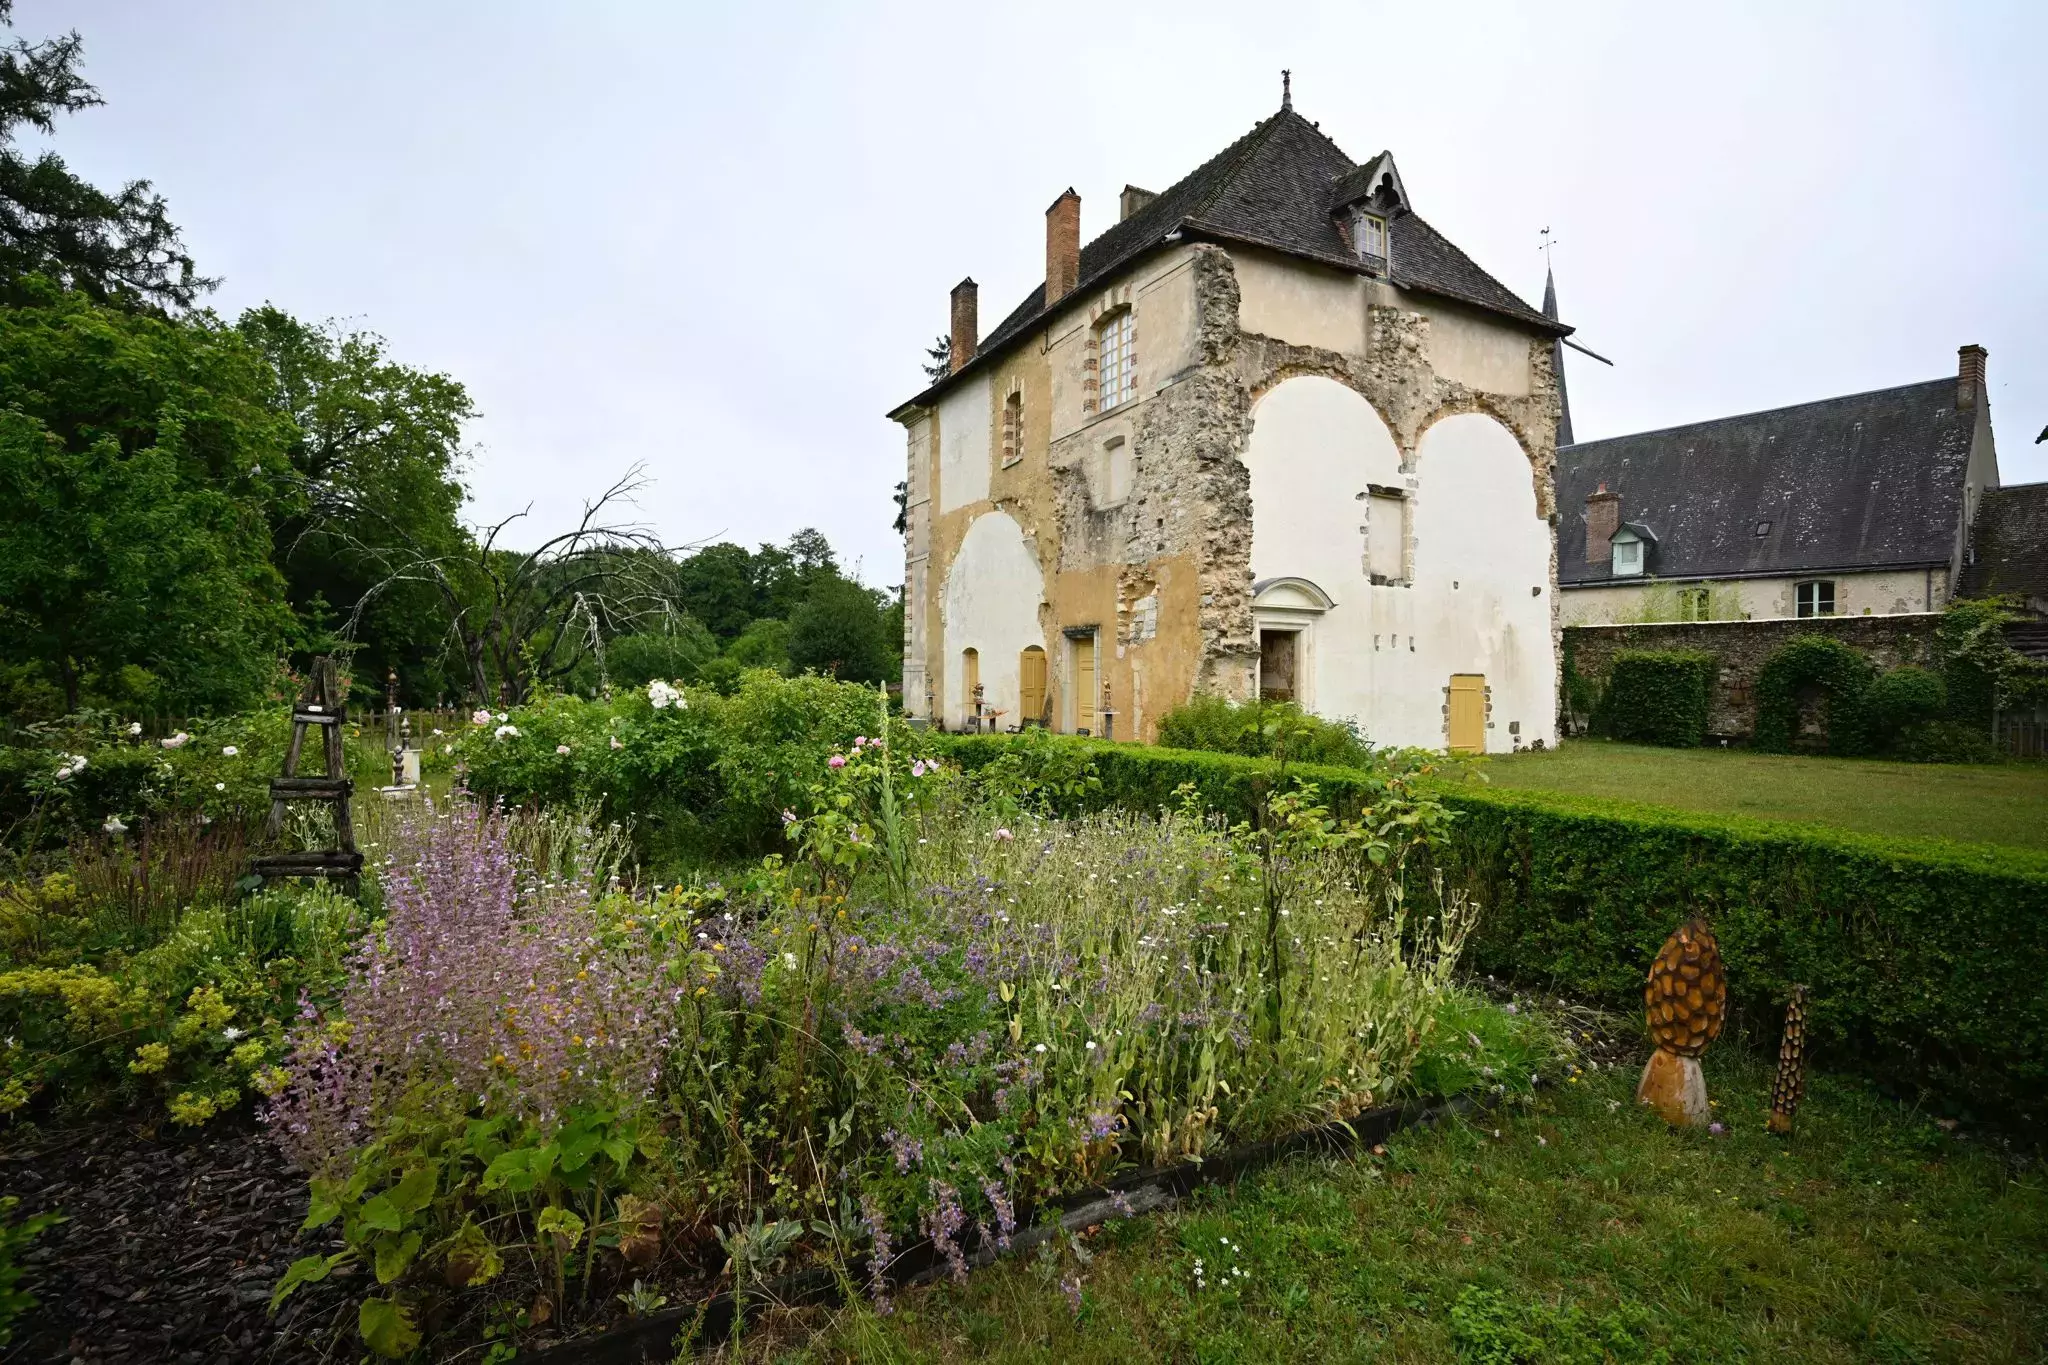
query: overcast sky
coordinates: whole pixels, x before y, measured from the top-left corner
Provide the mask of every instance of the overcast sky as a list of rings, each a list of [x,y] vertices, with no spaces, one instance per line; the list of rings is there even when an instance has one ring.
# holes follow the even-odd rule
[[[1985,344],[2005,482],[2048,479],[2048,231],[2048,4],[1655,5],[1035,4],[317,3],[17,0],[16,33],[34,38],[76,26],[107,106],[63,122],[55,145],[95,183],[149,177],[166,196],[226,315],[268,299],[307,319],[341,318],[385,334],[398,358],[460,377],[477,400],[472,515],[491,520],[531,503],[544,527],[638,460],[653,476],[643,513],[670,541],[779,539],[814,524],[877,586],[902,577],[890,492],[903,471],[903,437],[883,413],[921,388],[922,348],[947,325],[947,290],[968,273],[981,283],[986,331],[1041,277],[1044,207],[1070,183],[1082,194],[1084,238],[1109,227],[1124,183],[1161,190],[1278,107],[1280,68],[1293,68],[1296,105],[1356,160],[1391,148],[1419,213],[1530,302],[1542,294],[1541,227],[1552,227],[1562,315],[1615,369],[1573,356],[1567,369],[1577,435],[1599,437],[1953,374],[1959,344]]]

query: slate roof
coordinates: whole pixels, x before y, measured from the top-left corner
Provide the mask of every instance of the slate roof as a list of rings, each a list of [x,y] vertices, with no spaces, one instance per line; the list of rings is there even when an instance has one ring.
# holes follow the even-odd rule
[[[1647,571],[1658,578],[1704,578],[1944,565],[1952,560],[1975,414],[1956,411],[1957,380],[1949,378],[1571,446],[1557,454],[1559,580],[1567,586],[1612,580],[1607,563],[1586,563],[1585,498],[1603,483],[1620,497],[1620,519],[1649,526],[1658,538]]]
[[[1185,237],[1253,245],[1356,273],[1364,268],[1341,234],[1334,211],[1344,178],[1363,170],[1314,125],[1288,108],[1264,121],[1139,210],[1082,247],[1076,290],[1054,303],[1055,308],[1108,279],[1179,232]],[[1563,335],[1573,330],[1529,306],[1412,212],[1402,208],[1389,219],[1390,279],[1398,286],[1459,301],[1520,323],[1543,335]],[[979,343],[975,359],[903,405],[931,402],[958,377],[993,361],[1011,344],[1043,322],[1048,313],[1043,281]]]
[[[1983,493],[1972,534],[1972,552],[1959,576],[1958,595],[1976,597],[2015,593],[2029,598],[2048,599],[2048,482],[2008,486]]]

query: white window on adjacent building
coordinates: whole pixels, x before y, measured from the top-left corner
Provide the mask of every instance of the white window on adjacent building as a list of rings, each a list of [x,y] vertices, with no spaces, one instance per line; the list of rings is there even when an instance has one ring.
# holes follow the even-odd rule
[[[1678,594],[1680,619],[1684,621],[1706,621],[1710,619],[1711,605],[1711,589],[1706,587],[1680,589]]]
[[[1134,355],[1134,316],[1131,309],[1123,308],[1101,321],[1097,328],[1099,409],[1105,412],[1136,397],[1136,385]]]
[[[1611,571],[1614,576],[1641,576],[1644,572],[1644,541],[1632,531],[1624,528],[1615,534],[1611,541]]]
[[[1382,216],[1362,212],[1357,219],[1357,250],[1361,257],[1383,260],[1387,257],[1387,222]]]
[[[1801,618],[1837,615],[1836,584],[1831,580],[1811,580],[1796,584],[1796,615]]]

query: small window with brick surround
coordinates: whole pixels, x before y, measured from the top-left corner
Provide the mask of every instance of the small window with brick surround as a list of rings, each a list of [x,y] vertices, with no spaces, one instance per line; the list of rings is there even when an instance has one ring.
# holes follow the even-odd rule
[[[1011,392],[1003,403],[1001,461],[1002,467],[1008,467],[1022,460],[1022,431],[1021,392]]]
[[[1099,410],[1105,412],[1136,397],[1133,311],[1124,307],[1101,320],[1096,329],[1098,372]]]

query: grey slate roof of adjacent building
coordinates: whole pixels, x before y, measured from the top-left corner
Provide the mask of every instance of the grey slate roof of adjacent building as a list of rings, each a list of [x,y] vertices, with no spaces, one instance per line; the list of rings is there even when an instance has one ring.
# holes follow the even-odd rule
[[[2016,594],[2032,599],[2048,599],[2048,481],[1987,490],[1982,496],[1972,532],[1971,553],[1959,576],[1958,595],[1975,597]]]
[[[1347,244],[1334,211],[1341,181],[1361,170],[1334,142],[1290,108],[1283,108],[1137,211],[1081,248],[1078,284],[1055,308],[1163,245],[1169,234],[1253,245],[1356,273],[1364,266]],[[1528,305],[1412,212],[1403,208],[1389,218],[1389,278],[1398,286],[1455,300],[1521,323],[1541,335],[1564,335],[1572,330]],[[928,403],[959,376],[991,361],[1048,315],[1043,281],[979,343],[975,359],[910,400],[910,404]]]
[[[1620,518],[1652,528],[1657,541],[1646,571],[1658,578],[1704,578],[1944,565],[1952,559],[1976,414],[1956,409],[1957,379],[1949,378],[1571,446],[1557,454],[1559,581],[1566,586],[1613,581],[1607,562],[1586,563],[1585,499],[1602,484],[1620,497]]]

